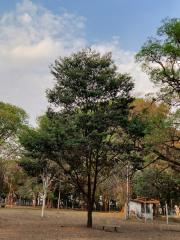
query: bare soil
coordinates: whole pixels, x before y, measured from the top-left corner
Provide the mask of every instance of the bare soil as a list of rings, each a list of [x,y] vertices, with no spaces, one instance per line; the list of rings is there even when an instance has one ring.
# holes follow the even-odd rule
[[[74,210],[66,210],[62,209],[58,210],[54,209],[45,211],[45,217],[41,218],[41,208],[34,209],[32,208],[17,208],[0,208],[0,240],[8,239],[9,240],[60,240],[64,239],[81,240],[105,240],[103,239],[112,240],[116,239],[125,240],[180,240],[180,218],[169,218],[169,226],[161,224],[166,224],[166,219],[162,217],[154,220],[142,221],[136,219],[124,220],[124,215],[119,213],[105,213],[93,212],[93,228],[86,228],[87,212]],[[117,232],[114,232],[113,226],[117,226]],[[107,225],[103,231],[102,229],[102,225]],[[173,225],[171,229],[171,225]]]

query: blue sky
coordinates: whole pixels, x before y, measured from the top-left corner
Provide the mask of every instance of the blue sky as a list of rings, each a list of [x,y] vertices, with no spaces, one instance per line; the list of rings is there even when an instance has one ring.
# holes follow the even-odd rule
[[[134,63],[134,56],[146,40],[148,36],[155,36],[157,27],[161,26],[161,20],[166,17],[179,17],[180,1],[178,0],[109,0],[98,0],[94,1],[80,0],[15,0],[1,1],[0,16],[0,80],[1,86],[0,91],[1,101],[8,102],[19,106],[25,109],[30,116],[30,123],[34,125],[36,116],[40,115],[45,111],[48,104],[45,95],[45,88],[53,86],[53,80],[49,72],[48,64],[52,63],[58,56],[65,56],[82,49],[87,46],[91,46],[95,49],[103,53],[110,50],[113,54],[113,57],[121,72],[129,72],[135,80],[136,85],[135,92],[144,94],[153,90],[152,84],[148,80],[148,76],[142,73],[138,65]]]

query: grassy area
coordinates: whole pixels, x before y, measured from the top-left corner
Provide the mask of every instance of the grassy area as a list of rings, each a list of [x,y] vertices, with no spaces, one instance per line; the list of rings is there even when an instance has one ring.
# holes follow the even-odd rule
[[[46,209],[44,218],[41,218],[41,208],[25,208],[15,207],[13,208],[0,208],[0,239],[32,240],[44,240],[49,239],[54,240],[71,239],[75,240],[79,239],[88,240],[104,240],[102,239],[110,240],[114,239],[129,240],[147,240],[151,239],[156,240],[179,240],[179,232],[175,232],[169,231],[165,232],[160,230],[161,224],[166,224],[166,218],[160,217],[153,221],[148,219],[146,223],[137,219],[133,219],[125,221],[123,214],[113,213],[93,212],[93,228],[90,229],[86,228],[87,212],[83,211],[70,210],[60,209],[61,210],[54,209],[50,210]],[[104,223],[110,226],[118,226],[118,232],[114,233],[111,227],[105,229],[106,231],[101,230]],[[179,219],[170,218],[170,222],[179,221]]]

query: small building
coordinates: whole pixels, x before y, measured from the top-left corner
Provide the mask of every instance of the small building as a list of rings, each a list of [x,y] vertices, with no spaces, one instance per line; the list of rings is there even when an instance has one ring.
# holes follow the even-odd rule
[[[132,199],[130,200],[129,205],[129,214],[134,213],[135,213],[136,216],[141,218],[152,219],[153,221],[153,216],[157,216],[157,208],[159,201],[154,199],[150,199],[146,197],[140,197],[142,198]]]

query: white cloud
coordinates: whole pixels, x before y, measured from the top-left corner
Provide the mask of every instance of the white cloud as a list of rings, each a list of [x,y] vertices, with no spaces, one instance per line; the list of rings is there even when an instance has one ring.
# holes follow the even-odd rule
[[[25,13],[19,17],[20,22],[23,23],[27,24],[31,23],[32,19],[32,17],[27,13]]]
[[[59,55],[64,56],[81,49],[86,46],[86,40],[82,38],[83,32],[78,29],[83,28],[84,24],[85,18],[64,12],[61,16],[56,15],[39,5],[33,4],[30,0],[25,0],[20,3],[18,3],[15,10],[4,14],[0,19],[0,72],[0,78],[1,86],[0,91],[1,101],[8,102],[24,108],[31,116],[31,123],[35,122],[35,117],[39,114],[41,114],[41,110],[45,110],[47,106],[47,101],[45,97],[45,88],[52,86],[52,78],[49,73],[48,65],[53,62]]]
[[[35,117],[40,114],[42,110],[45,110],[48,104],[45,95],[45,89],[52,86],[53,78],[49,73],[48,65],[53,62],[59,56],[69,55],[73,52],[80,50],[88,45],[88,41],[84,38],[85,24],[86,19],[84,17],[69,13],[64,10],[61,15],[56,15],[39,5],[35,4],[28,0],[25,0],[20,3],[18,3],[15,10],[7,13],[0,17],[0,76],[0,80],[1,86],[0,91],[1,101],[7,102],[24,108],[31,116],[31,123],[35,124]],[[125,51],[119,48],[119,37],[113,37],[111,42],[101,42],[91,47],[103,53],[110,51],[113,53],[113,58],[119,67],[119,71],[124,72],[130,72],[132,76],[136,79],[136,87],[137,91],[141,91],[149,92],[152,88],[149,83],[146,75],[141,72],[139,67],[134,62],[134,52]]]
[[[5,42],[3,40],[8,40],[12,47],[19,45],[17,44],[24,45],[28,45],[37,43],[46,37],[66,39],[70,37],[69,36],[78,38],[80,33],[79,28],[83,28],[85,19],[76,15],[65,12],[60,16],[56,15],[39,5],[34,4],[28,0],[24,0],[22,3],[18,3],[15,11],[9,13],[5,13],[2,17],[0,23],[0,30],[3,31],[3,39],[1,37],[0,42],[1,44]]]
[[[36,14],[38,10],[39,7],[40,9],[43,7],[39,6],[38,6],[34,4],[30,1],[28,0],[24,0],[22,5],[22,3],[17,3],[17,7],[16,11],[19,13],[23,13],[26,12],[26,11],[31,13],[32,14]]]

